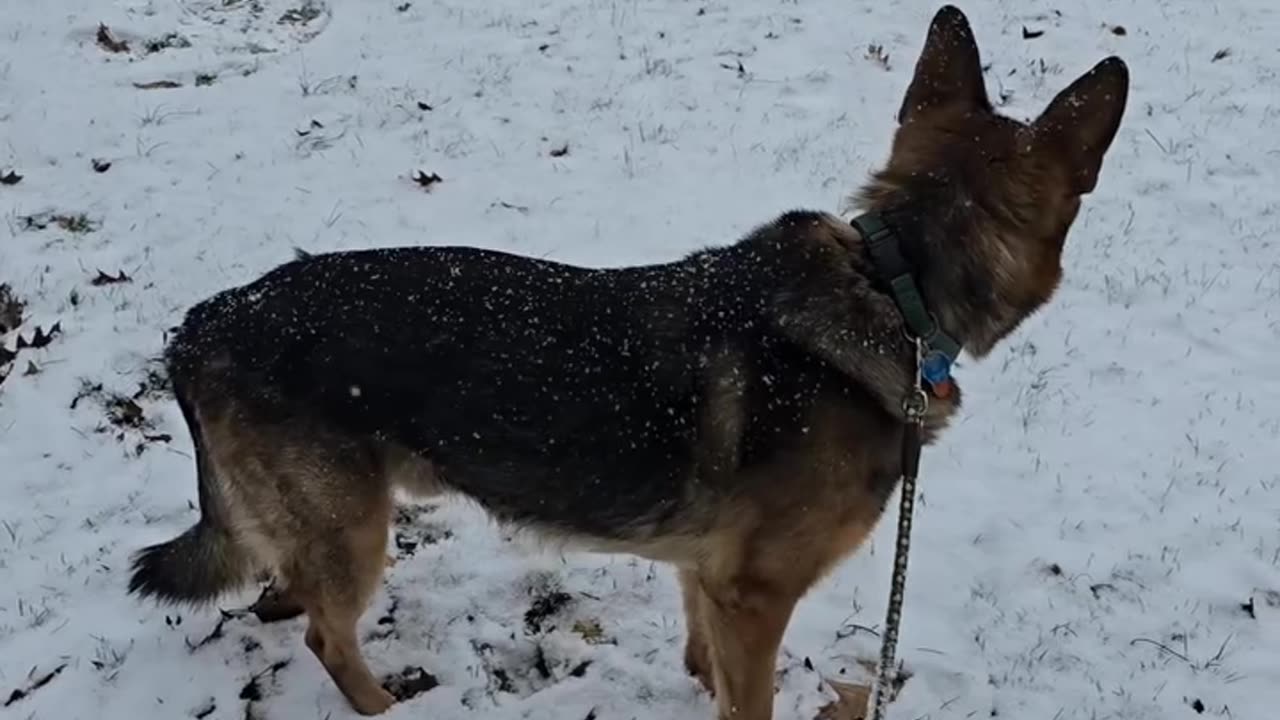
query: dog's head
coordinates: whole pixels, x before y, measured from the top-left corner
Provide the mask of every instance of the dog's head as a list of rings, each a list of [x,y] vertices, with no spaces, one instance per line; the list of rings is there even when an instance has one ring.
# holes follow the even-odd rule
[[[1104,154],[1118,131],[1128,95],[1128,67],[1116,56],[1103,60],[1060,93],[1037,119],[1025,123],[996,113],[988,97],[976,41],[964,13],[950,5],[936,13],[901,108],[890,160],[854,202],[858,207],[884,209],[911,199],[925,219],[930,258],[922,270],[925,295],[937,295],[934,309],[945,327],[955,327],[965,338],[969,352],[980,357],[1051,297],[1061,278],[1060,259],[1066,235],[1079,210],[1081,197],[1095,189]],[[978,297],[990,293],[990,303]]]

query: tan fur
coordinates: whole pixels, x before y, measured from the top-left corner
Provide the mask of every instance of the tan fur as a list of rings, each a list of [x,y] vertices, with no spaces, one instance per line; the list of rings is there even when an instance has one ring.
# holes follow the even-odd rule
[[[420,487],[430,487],[424,467],[393,448],[385,448],[382,455],[364,452],[347,438],[325,437],[303,431],[242,423],[236,406],[229,406],[215,417],[203,418],[211,457],[231,517],[238,520],[233,532],[255,563],[283,581],[280,606],[302,608],[310,619],[305,641],[355,709],[362,714],[379,714],[395,701],[370,672],[361,655],[355,630],[357,621],[378,588],[387,562],[385,553],[392,512],[392,482],[398,479]],[[297,493],[282,492],[280,488],[297,488]]]

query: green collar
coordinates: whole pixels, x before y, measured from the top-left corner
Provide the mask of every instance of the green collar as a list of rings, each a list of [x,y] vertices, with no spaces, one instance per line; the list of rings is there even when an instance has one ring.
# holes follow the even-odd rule
[[[852,219],[850,223],[863,237],[873,264],[883,281],[890,287],[895,303],[902,315],[910,333],[924,344],[925,353],[921,363],[921,377],[937,391],[950,380],[952,366],[962,350],[962,344],[941,329],[933,314],[929,312],[916,283],[912,269],[902,252],[898,235],[894,228],[878,212],[869,212]]]

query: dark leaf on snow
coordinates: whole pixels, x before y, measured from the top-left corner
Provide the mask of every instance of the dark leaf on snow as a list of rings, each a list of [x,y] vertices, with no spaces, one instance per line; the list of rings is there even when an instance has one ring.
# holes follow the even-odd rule
[[[171,89],[183,87],[181,83],[172,80],[159,80],[147,82],[137,82],[133,83],[135,88],[144,90],[159,89]]]
[[[400,673],[385,678],[382,686],[399,701],[404,701],[431,690],[439,685],[437,678],[420,667],[405,667]]]
[[[12,692],[3,704],[3,707],[8,707],[24,699],[29,696],[35,691],[43,687],[49,683],[55,678],[67,667],[67,663],[63,663],[50,672],[41,676],[35,677],[27,687],[13,690]]]
[[[32,338],[28,341],[20,335],[17,342],[18,349],[28,348],[37,349],[43,348],[50,344],[53,338],[61,333],[60,322],[57,322],[47,330],[37,325]]]
[[[412,176],[415,183],[424,188],[429,189],[433,186],[444,180],[435,172],[428,174],[420,170],[416,170]]]
[[[132,279],[122,270],[118,271],[118,274],[113,276],[99,269],[97,276],[91,280],[91,284],[95,286],[100,286],[114,284],[131,282]]]
[[[16,296],[8,284],[0,283],[0,334],[13,330],[21,325],[26,304]]]
[[[105,50],[114,53],[124,53],[129,52],[129,46],[127,42],[115,38],[110,29],[104,24],[100,23],[96,36],[97,43]]]

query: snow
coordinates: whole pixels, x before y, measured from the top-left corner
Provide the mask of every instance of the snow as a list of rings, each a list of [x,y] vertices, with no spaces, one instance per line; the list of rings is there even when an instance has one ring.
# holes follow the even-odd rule
[[[895,114],[935,4],[808,0],[535,0],[333,0],[299,6],[291,0],[68,0],[10,3],[0,15],[0,166],[24,177],[0,188],[0,280],[28,303],[21,336],[61,323],[47,347],[22,350],[0,394],[0,700],[65,665],[47,684],[0,708],[0,718],[351,717],[352,712],[303,644],[300,619],[266,626],[237,614],[204,646],[220,614],[159,609],[125,597],[127,554],[190,525],[195,491],[189,443],[174,403],[155,392],[127,404],[181,313],[194,302],[306,251],[412,244],[470,244],[599,267],[671,260],[695,248],[731,242],[754,225],[796,205],[833,210],[887,154]],[[1127,118],[1067,243],[1064,284],[1053,303],[982,363],[962,362],[965,414],[925,457],[900,653],[910,676],[890,718],[1271,718],[1280,700],[1280,275],[1275,233],[1280,226],[1280,9],[1267,0],[1208,3],[1137,1],[1056,6],[1043,0],[965,2],[989,69],[988,89],[1007,112],[1025,118],[1108,53],[1124,56],[1134,76]],[[714,704],[683,671],[679,593],[670,570],[623,556],[551,553],[503,533],[467,504],[408,509],[400,535],[425,539],[398,561],[360,627],[375,674],[421,665],[443,684],[394,708],[386,718],[711,719]],[[787,632],[775,716],[807,719],[833,696],[818,676],[860,678],[883,616],[894,524],[889,514],[870,543],[806,598]],[[532,634],[522,616],[549,589],[562,588],[574,601]],[[132,51],[109,54],[94,41],[100,21]],[[190,41],[147,54],[145,42],[171,32]],[[65,217],[38,230],[23,219],[44,212]],[[219,607],[241,609],[255,597],[249,590]],[[111,427],[106,407],[141,427]],[[176,89],[135,88],[161,79],[183,83]],[[98,271],[129,281],[94,285]],[[261,700],[241,698],[252,677]]]

